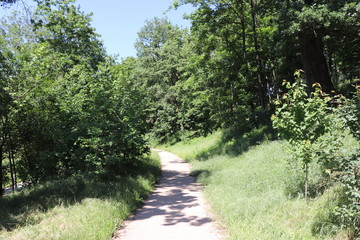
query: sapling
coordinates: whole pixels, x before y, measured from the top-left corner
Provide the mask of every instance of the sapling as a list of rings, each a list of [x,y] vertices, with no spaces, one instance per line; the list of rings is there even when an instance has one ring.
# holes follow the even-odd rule
[[[281,99],[276,101],[277,108],[272,118],[274,128],[278,130],[279,134],[290,143],[290,149],[293,155],[294,159],[302,162],[305,177],[304,196],[306,198],[308,197],[309,173],[309,165],[313,160],[317,152],[318,152],[316,148],[319,138],[331,130],[332,121],[329,115],[330,108],[328,103],[331,99],[328,95],[323,92],[319,84],[314,84],[314,91],[308,97],[306,85],[301,82],[300,76],[302,71],[298,70],[295,74],[297,80],[292,84],[284,80],[283,84],[287,89],[288,91]]]

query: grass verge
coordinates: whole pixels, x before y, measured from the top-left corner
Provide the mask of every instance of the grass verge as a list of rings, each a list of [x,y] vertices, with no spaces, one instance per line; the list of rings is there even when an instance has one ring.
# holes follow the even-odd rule
[[[153,152],[150,157],[144,158],[143,162],[139,164],[139,170],[137,175],[129,177],[120,177],[115,180],[109,181],[102,180],[91,176],[79,176],[47,183],[32,189],[3,197],[0,201],[0,239],[16,240],[45,239],[72,239],[77,240],[106,239],[110,239],[113,233],[122,221],[130,215],[143,201],[151,191],[155,183],[159,180],[160,172],[160,162],[157,154]]]
[[[193,164],[192,174],[197,176],[198,181],[205,185],[205,194],[215,212],[224,224],[230,239],[287,239],[346,239],[346,233],[333,227],[330,220],[330,212],[337,205],[338,191],[335,186],[327,190],[320,196],[307,201],[301,197],[289,193],[289,188],[295,188],[294,185],[298,176],[294,176],[294,172],[289,170],[288,157],[286,153],[282,148],[282,143],[278,141],[255,141],[253,145],[236,154],[228,149],[236,149],[238,142],[234,141],[223,142],[224,133],[220,131],[206,137],[201,137],[185,142],[181,142],[174,145],[157,147],[173,152]]]

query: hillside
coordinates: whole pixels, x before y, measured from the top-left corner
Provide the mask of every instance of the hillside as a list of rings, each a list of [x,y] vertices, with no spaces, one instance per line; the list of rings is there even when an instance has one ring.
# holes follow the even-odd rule
[[[219,218],[223,221],[225,229],[229,232],[229,239],[345,239],[348,234],[332,224],[331,212],[337,203],[338,194],[335,186],[328,188],[324,193],[307,200],[302,197],[299,180],[301,173],[296,174],[289,165],[289,155],[283,150],[285,142],[277,141],[267,141],[259,142],[240,153],[235,153],[230,149],[236,149],[233,142],[224,142],[224,132],[219,131],[211,135],[168,146],[164,146],[167,150],[172,151],[193,164],[192,174],[196,176],[199,182],[205,185],[205,194]],[[351,150],[356,144],[352,139],[348,144]],[[314,180],[318,173],[313,171]]]

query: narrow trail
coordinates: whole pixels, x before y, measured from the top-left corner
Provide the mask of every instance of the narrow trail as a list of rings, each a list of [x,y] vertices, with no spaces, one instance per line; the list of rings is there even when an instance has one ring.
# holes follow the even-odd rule
[[[201,187],[195,183],[195,179],[189,175],[190,171],[190,165],[175,155],[166,151],[157,150],[161,159],[162,169],[162,176],[161,181],[140,210],[138,210],[132,218],[125,222],[124,227],[115,233],[114,240],[218,240],[222,239],[220,232],[215,228],[212,221],[207,214],[204,200],[201,193]]]

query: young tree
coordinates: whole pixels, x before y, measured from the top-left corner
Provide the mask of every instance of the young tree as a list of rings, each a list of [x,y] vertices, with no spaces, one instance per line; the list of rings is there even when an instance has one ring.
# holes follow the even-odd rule
[[[322,92],[319,84],[315,86],[315,90],[309,99],[306,90],[306,85],[302,84],[300,80],[299,80],[291,85],[289,82],[284,82],[288,91],[286,94],[284,94],[281,100],[276,102],[277,107],[275,114],[272,118],[274,128],[278,130],[280,135],[285,139],[289,141],[294,160],[302,162],[305,174],[304,197],[308,198],[309,165],[314,159],[317,152],[316,145],[319,141],[320,137],[331,130],[332,124],[331,117],[328,115],[330,110],[328,106],[330,99],[330,97]],[[297,72],[298,78],[299,79],[300,72]]]

